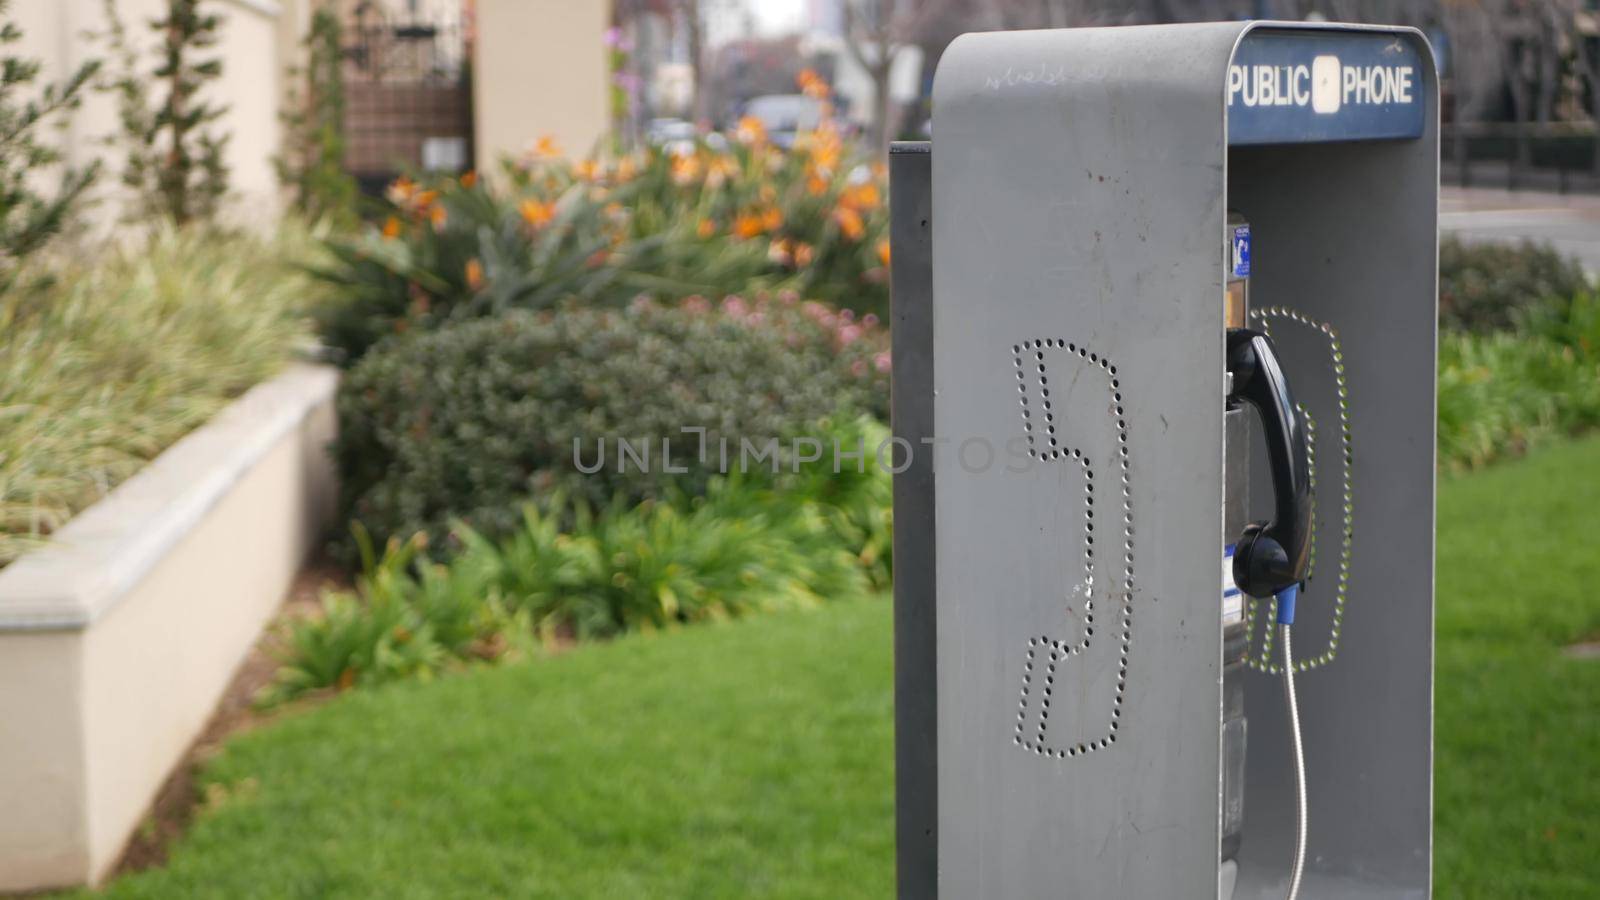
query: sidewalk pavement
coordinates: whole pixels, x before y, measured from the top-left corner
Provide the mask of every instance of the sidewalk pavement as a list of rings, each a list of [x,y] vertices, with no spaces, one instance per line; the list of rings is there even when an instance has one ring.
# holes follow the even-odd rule
[[[1441,186],[1438,223],[1442,232],[1454,234],[1466,240],[1519,241],[1526,239],[1550,243],[1562,252],[1575,256],[1591,272],[1600,273],[1600,196]]]

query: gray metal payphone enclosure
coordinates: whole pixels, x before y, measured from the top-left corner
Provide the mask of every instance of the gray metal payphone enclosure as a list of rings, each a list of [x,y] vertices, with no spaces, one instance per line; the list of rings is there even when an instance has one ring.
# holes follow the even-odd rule
[[[1242,212],[1253,228],[1251,325],[1276,342],[1312,433],[1315,495],[1313,566],[1294,629],[1310,801],[1305,898],[1418,898],[1430,894],[1431,736],[1438,91],[1430,50],[1412,29],[1237,22],[965,35],[945,52],[935,81],[933,145],[898,145],[893,156],[895,434],[916,452],[896,481],[896,650],[899,883],[901,898],[1215,898],[1221,836],[1221,548],[1235,538],[1223,533],[1224,261],[1219,242],[1230,210]],[[1244,815],[1234,898],[1283,897],[1294,838],[1289,736],[1267,601],[1251,601]],[[1318,80],[1349,78],[1336,61],[1242,75],[1235,56],[1349,37],[1355,50],[1413,60],[1404,79],[1345,82],[1345,111]],[[1416,133],[1387,135],[1375,118],[1362,141],[1314,130],[1357,114],[1361,98],[1421,104]],[[1299,103],[1313,139],[1276,140],[1270,117]],[[1250,492],[1264,519],[1272,491],[1264,479]]]

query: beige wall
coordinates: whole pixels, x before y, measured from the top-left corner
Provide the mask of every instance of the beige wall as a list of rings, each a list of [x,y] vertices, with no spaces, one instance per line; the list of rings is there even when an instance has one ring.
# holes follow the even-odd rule
[[[280,605],[300,564],[319,542],[332,515],[336,489],[326,448],[336,432],[332,402],[324,402],[270,451],[208,512],[203,523],[168,554],[115,609],[81,633],[85,762],[87,766],[90,877],[97,881],[118,858],[165,778],[210,717],[234,671]]]
[[[80,712],[84,698],[81,634],[76,632],[20,633],[0,633],[0,685],[36,685],[28,691],[13,689],[0,696],[0,757],[9,771],[0,774],[4,814],[0,816],[0,892],[66,885],[87,880],[91,865],[86,814],[89,808],[85,724]]]
[[[241,220],[260,222],[262,209],[279,210],[280,196],[271,160],[280,148],[279,104],[286,85],[286,69],[296,57],[312,0],[214,0],[211,7],[224,18],[220,44],[213,50],[223,61],[223,75],[211,90],[212,98],[231,107],[219,125],[233,135],[226,152],[235,196],[230,203],[234,215]],[[42,61],[44,80],[57,81],[86,60],[106,56],[104,43],[87,39],[84,33],[105,31],[103,0],[13,0],[10,12],[25,34],[13,52]],[[59,140],[69,162],[80,167],[97,158],[112,166],[119,164],[120,153],[99,143],[119,131],[114,100],[109,95],[90,95]],[[166,0],[116,0],[116,6],[131,35],[148,48],[156,39],[147,22],[165,12]],[[120,193],[114,168],[101,178],[97,194],[107,201],[94,216],[103,226],[115,221]]]
[[[476,0],[474,95],[476,165],[483,171],[493,171],[502,157],[520,155],[542,136],[552,135],[569,156],[582,156],[591,151],[609,129],[608,61],[602,38],[609,23],[610,3],[605,0]]]
[[[324,367],[299,366],[254,389],[66,526],[53,543],[0,570],[0,893],[84,884],[102,879],[116,862],[162,784],[206,723],[231,676],[277,608],[305,557],[320,543],[333,513],[337,488],[328,446],[336,436],[335,371]],[[170,532],[175,540],[146,543],[150,535]]]

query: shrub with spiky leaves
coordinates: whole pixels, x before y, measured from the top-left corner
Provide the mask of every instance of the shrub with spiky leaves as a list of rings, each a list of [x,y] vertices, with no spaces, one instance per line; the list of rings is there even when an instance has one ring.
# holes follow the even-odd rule
[[[48,253],[22,270],[22,281],[40,283],[38,289],[0,291],[0,567],[37,543],[247,389],[278,371],[311,337],[303,309],[320,286],[298,267],[318,252],[321,237],[288,223],[274,239],[160,228],[142,245],[86,261]]]
[[[514,309],[548,309],[570,298],[590,306],[622,307],[642,294],[668,304],[696,295],[717,299],[733,294],[788,290],[840,309],[883,315],[887,308],[889,255],[884,171],[857,158],[837,126],[828,120],[787,150],[773,144],[754,120],[741,123],[731,141],[703,139],[673,146],[572,161],[547,139],[509,166],[494,185],[476,175],[399,180],[387,192],[393,214],[357,238],[336,242],[336,262],[321,273],[340,288],[340,297],[323,315],[327,340],[351,362],[387,336]]]

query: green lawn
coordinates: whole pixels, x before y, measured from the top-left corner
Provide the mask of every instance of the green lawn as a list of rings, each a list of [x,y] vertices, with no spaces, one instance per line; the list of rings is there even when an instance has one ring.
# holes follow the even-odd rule
[[[166,868],[119,880],[109,893],[118,897],[886,897],[892,894],[890,608],[875,598],[827,608],[586,647],[558,658],[350,695],[234,740],[205,774],[213,798]],[[1437,895],[1441,897],[1592,897],[1600,894],[1600,661],[1563,658],[1560,647],[1600,631],[1600,440],[1587,440],[1443,484],[1440,498],[1437,724]]]
[[[1436,650],[1435,867],[1436,895],[1447,898],[1592,898],[1600,896],[1600,658],[1576,659],[1562,655],[1563,646],[1582,640],[1600,640],[1600,438],[1546,448],[1531,457],[1442,483],[1438,507]]]
[[[233,741],[206,774],[222,796],[176,849],[168,867],[118,881],[110,894],[120,897],[618,897],[888,897],[893,891],[892,715],[890,605],[885,598],[846,602],[815,613],[777,615],[589,646],[553,659],[352,694]]]

